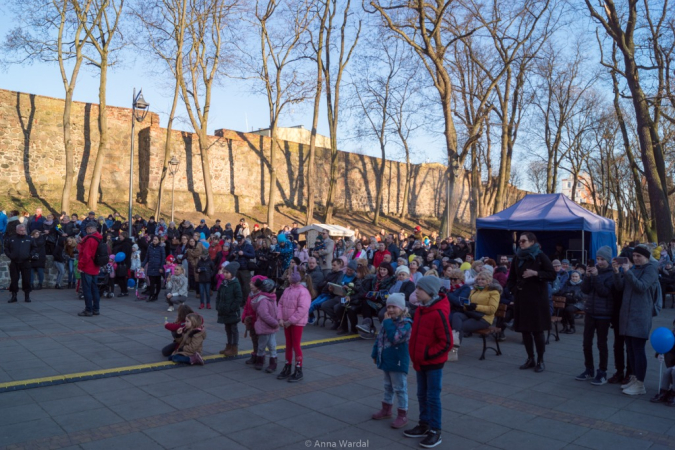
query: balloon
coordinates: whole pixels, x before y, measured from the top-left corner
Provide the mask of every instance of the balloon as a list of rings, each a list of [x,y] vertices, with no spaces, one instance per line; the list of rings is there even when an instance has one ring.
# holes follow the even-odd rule
[[[133,278],[129,278],[127,284],[128,288],[135,288],[135,280]]]
[[[126,257],[126,254],[123,252],[118,252],[115,256],[115,262],[119,263],[120,262],[124,261]]]
[[[652,346],[656,352],[660,354],[664,354],[668,352],[672,349],[675,344],[675,337],[670,329],[665,327],[661,327],[654,330],[651,335],[650,340]]]

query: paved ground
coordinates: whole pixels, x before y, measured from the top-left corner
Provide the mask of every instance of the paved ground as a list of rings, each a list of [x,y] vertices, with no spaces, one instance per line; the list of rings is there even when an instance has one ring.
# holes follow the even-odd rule
[[[415,447],[418,441],[404,438],[385,421],[368,420],[382,399],[382,376],[369,359],[372,342],[354,340],[326,344],[305,350],[305,381],[293,385],[244,365],[244,360],[210,361],[203,367],[181,367],[103,378],[0,393],[0,448],[92,449],[123,448],[283,449],[364,447],[393,449]],[[650,449],[675,448],[675,409],[647,402],[658,384],[657,365],[651,359],[647,379],[648,395],[635,398],[622,395],[616,386],[595,387],[572,378],[583,369],[580,332],[547,346],[547,371],[541,375],[516,369],[524,359],[519,337],[507,331],[508,340],[502,344],[503,356],[488,355],[486,361],[479,361],[481,339],[465,338],[458,363],[446,364],[443,394],[443,444],[440,448],[467,449]],[[0,304],[0,389],[12,382],[90,371],[113,369],[157,363],[154,368],[163,369],[160,348],[171,340],[163,326],[164,316],[172,316],[161,303],[134,302],[133,298],[104,299],[100,317],[80,318],[75,315],[82,307],[82,302],[73,298],[73,292],[44,290],[34,294],[34,303]],[[214,311],[204,311],[209,334],[204,354],[213,355],[224,346],[225,336]],[[314,341],[336,336],[326,328],[306,327],[305,341]],[[409,375],[410,417],[417,418],[416,386],[413,374]],[[666,309],[656,321],[657,326],[670,326],[675,315],[674,309]],[[250,349],[250,340],[242,340],[242,347]]]

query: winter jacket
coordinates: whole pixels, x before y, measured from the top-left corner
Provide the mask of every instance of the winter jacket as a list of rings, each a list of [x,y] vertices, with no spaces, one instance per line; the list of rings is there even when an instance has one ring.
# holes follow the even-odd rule
[[[4,234],[6,231],[8,219],[7,216],[4,211],[0,211],[0,234]]]
[[[289,322],[293,325],[300,326],[306,326],[308,319],[308,312],[311,301],[311,296],[307,288],[299,284],[291,284],[283,293],[277,306],[277,318],[285,322]]]
[[[251,259],[255,258],[255,252],[254,248],[251,244],[244,240],[244,244],[235,246],[231,251],[229,255],[230,260],[238,262],[240,265],[240,270],[248,270],[248,264]],[[239,251],[243,251],[243,255],[238,254]]]
[[[160,244],[157,245],[151,244],[148,248],[145,258],[142,264],[144,268],[147,263],[147,267],[146,274],[149,276],[161,276],[161,271],[166,258],[165,248]]]
[[[241,319],[242,323],[246,323],[246,319],[250,318],[250,320],[247,328],[249,329],[254,327],[257,317],[256,313],[252,306],[252,301],[258,297],[262,292],[253,293],[255,292],[250,292],[247,298],[246,303],[244,306]],[[217,274],[222,277],[221,284],[223,279],[224,281],[224,276],[221,274]]]
[[[238,279],[235,277],[230,280],[223,281],[218,291],[218,295],[216,305],[216,309],[218,312],[218,323],[225,324],[234,324],[240,322],[240,307],[242,303],[243,296],[241,286]]]
[[[320,266],[323,271],[331,270],[334,250],[334,242],[331,238],[324,239],[324,248],[318,251],[319,256],[318,261]]]
[[[275,293],[258,292],[251,301],[251,306],[257,318],[254,325],[254,329],[258,335],[264,335],[273,334],[277,332],[279,328],[277,312],[276,297]]]
[[[140,268],[141,268],[140,251],[141,250],[137,250],[133,252],[132,253],[132,254],[130,270],[135,271]]]
[[[31,216],[28,221],[28,225],[27,223],[28,228],[27,233],[31,233],[36,230],[41,231],[43,231],[43,224],[45,220],[45,216]]]
[[[206,332],[202,327],[189,330],[185,333],[173,354],[176,355],[191,356],[197,353],[202,354],[203,348],[203,342],[206,338]]]
[[[38,260],[31,260],[31,268],[35,269],[40,268],[45,268],[46,264],[46,240],[44,235],[40,235],[39,237],[33,239],[34,244],[32,254],[38,254]]]
[[[129,263],[131,261],[132,251],[132,246],[133,244],[130,238],[126,238],[123,240],[117,240],[113,242],[112,250],[114,254],[120,253],[121,252],[125,254],[125,262]]]
[[[173,275],[171,278],[171,292],[172,296],[186,297],[187,299],[188,293],[188,281],[184,273],[179,275]]]
[[[322,287],[325,278],[323,272],[318,265],[312,270],[307,268],[306,272],[310,277],[312,281],[312,285],[314,288],[315,292],[319,292]]]
[[[53,253],[54,262],[64,263],[68,262],[64,254],[64,250],[65,242],[66,238],[59,236],[56,242]]]
[[[410,356],[415,370],[420,371],[441,369],[446,361],[453,344],[451,325],[449,320],[450,304],[445,294],[441,293],[425,305],[420,302],[415,313],[409,347]]]
[[[391,254],[388,250],[383,250],[385,251],[378,251],[374,254],[373,259],[373,266],[377,268],[379,268],[380,265],[383,261],[386,254],[392,255]]]
[[[24,267],[30,267],[31,256],[35,248],[35,243],[29,236],[23,235],[15,235],[4,240],[4,251],[11,261],[16,263]]]
[[[550,261],[545,254],[539,253],[533,260],[525,259],[521,266],[519,256],[514,257],[506,286],[514,296],[514,330],[518,332],[534,332],[551,330],[551,313],[549,301],[549,282],[554,281],[556,274]],[[526,278],[522,276],[526,269],[531,269],[538,272],[538,276]]]
[[[571,284],[569,279],[568,282],[557,292],[556,296],[565,297],[567,305],[575,305],[581,306],[584,301],[584,295],[582,285],[583,281],[575,285]]]
[[[207,239],[209,238],[211,233],[209,228],[205,225],[198,225],[194,230],[194,232],[202,234],[201,233],[205,234],[204,235],[204,238]]]
[[[79,247],[78,269],[79,271],[89,275],[98,275],[100,271],[100,267],[96,265],[94,260],[99,242],[104,238],[97,232],[94,232],[83,239]]]
[[[614,313],[614,296],[615,292],[614,287],[614,276],[612,267],[608,267],[605,269],[598,269],[598,276],[585,275],[581,289],[586,296],[585,301],[585,309],[586,313],[593,317],[598,317],[610,319]]]
[[[463,284],[457,289],[451,292],[446,292],[447,297],[451,304],[452,308],[460,311],[463,309],[464,305],[460,299],[467,298],[471,295],[471,287],[467,285]]]
[[[500,292],[491,286],[488,286],[482,290],[474,289],[472,290],[469,298],[471,303],[476,305],[475,311],[485,315],[481,318],[489,324],[493,323],[495,314],[499,306],[500,298]]]
[[[658,282],[658,263],[653,260],[641,266],[634,265],[628,272],[614,274],[614,287],[623,292],[623,299],[620,314],[619,329],[621,335],[644,339],[648,339],[652,326],[654,300],[657,294],[656,290],[660,291],[660,286]]]
[[[371,357],[375,360],[378,368],[386,372],[402,372],[408,374],[410,359],[408,342],[410,339],[412,328],[412,320],[406,317],[394,319],[385,319],[379,332],[371,353]]]
[[[215,266],[213,262],[208,258],[200,258],[197,263],[196,269],[197,273],[197,282],[202,283],[210,283],[213,277],[215,270]]]

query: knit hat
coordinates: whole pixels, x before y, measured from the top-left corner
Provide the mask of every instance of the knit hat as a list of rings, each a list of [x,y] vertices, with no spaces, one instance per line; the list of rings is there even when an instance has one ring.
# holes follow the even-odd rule
[[[408,267],[403,265],[402,266],[398,266],[395,272],[396,276],[397,275],[402,272],[408,274],[406,275],[410,275],[410,271]]]
[[[291,275],[290,276],[289,280],[291,284],[297,284],[301,281],[301,277],[299,272],[296,265],[296,267],[293,268],[293,271]]]
[[[636,246],[633,251],[633,253],[637,253],[643,256],[648,259],[651,257],[651,252],[646,248],[642,246]]]
[[[561,262],[561,264],[568,264],[571,262],[567,259],[563,259]]]
[[[386,304],[387,306],[392,305],[397,307],[401,309],[401,310],[405,310],[406,307],[405,302],[405,295],[402,293],[393,293],[395,294],[390,294],[387,299]]]
[[[251,283],[258,288],[260,288],[262,284],[263,281],[267,279],[268,278],[262,275],[256,275],[251,278]]]
[[[235,277],[240,267],[240,264],[236,262],[230,262],[226,267],[225,265],[224,270],[228,271],[232,276],[233,277]]]
[[[561,264],[560,260],[556,259],[555,258],[552,262],[552,266],[561,266]]]
[[[264,292],[269,293],[273,292],[276,287],[276,286],[275,282],[271,279],[268,278],[263,281],[262,281],[261,285],[259,289]]]
[[[441,281],[438,277],[432,276],[424,276],[418,280],[417,284],[417,288],[420,288],[430,296],[433,297],[437,295],[442,285]]]
[[[462,259],[460,258],[455,258],[453,261],[460,265],[462,265],[464,263]]]
[[[285,234],[284,233],[280,233],[277,237],[278,244],[279,243],[285,243],[287,242],[287,238]]]
[[[356,271],[358,268],[358,264],[356,260],[352,260],[347,264],[347,268],[352,269],[350,270]]]
[[[482,269],[482,272],[486,272],[491,276],[495,275],[494,274],[494,268],[490,265],[484,265]]]
[[[608,246],[601,246],[596,252],[596,257],[600,257],[604,259],[609,262],[612,258],[612,251],[610,247]]]

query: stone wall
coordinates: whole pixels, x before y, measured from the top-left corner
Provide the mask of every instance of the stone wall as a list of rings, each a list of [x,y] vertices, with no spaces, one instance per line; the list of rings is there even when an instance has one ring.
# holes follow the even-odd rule
[[[0,89],[0,182],[7,195],[20,198],[30,196],[56,200],[60,198],[65,162],[61,129],[63,100],[9,91]],[[270,139],[260,135],[219,129],[215,136],[208,136],[211,177],[218,211],[250,211],[253,207],[266,204],[269,185],[269,166],[273,163],[278,175],[278,203],[296,207],[305,205],[308,145],[281,140],[276,161],[270,162]],[[108,106],[108,120],[110,141],[101,183],[100,202],[124,202],[128,196],[128,186],[131,109]],[[149,113],[145,121],[137,125],[134,168],[134,195],[138,202],[154,205],[156,199],[163,160],[166,129],[160,127],[158,114]],[[376,183],[375,171],[380,159],[342,151],[338,155],[337,187],[334,202],[337,207],[357,211],[372,211],[375,205]],[[197,135],[175,130],[172,134],[172,152],[181,162],[176,179],[176,209],[180,211],[202,210],[205,199],[201,160]],[[87,200],[89,184],[98,149],[97,104],[74,102],[72,114],[72,131],[77,173],[73,196],[82,201]],[[446,168],[440,164],[412,164],[412,182],[408,208],[411,215],[438,216],[442,213],[445,195],[443,176]],[[383,209],[386,214],[401,211],[406,167],[401,163],[386,160]],[[316,201],[324,205],[327,197],[330,162],[330,150],[318,148],[316,158]],[[462,184],[457,188],[458,219],[468,221],[468,185]],[[171,178],[167,185],[170,193]]]
[[[53,264],[53,256],[47,256],[46,259],[47,259],[44,273],[45,277],[44,279],[43,288],[53,288],[55,284],[57,276],[57,271]],[[0,257],[0,286],[4,289],[8,289],[10,284],[10,279],[9,268],[10,260],[6,255],[2,254]],[[60,285],[63,287],[67,285],[68,275],[68,269],[66,267],[63,279]],[[19,281],[19,289],[21,289],[21,281]],[[20,297],[21,302],[24,297]]]

